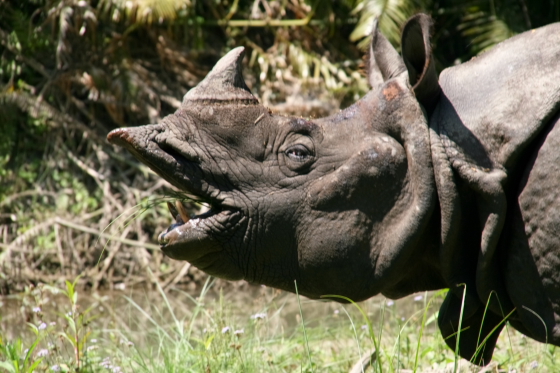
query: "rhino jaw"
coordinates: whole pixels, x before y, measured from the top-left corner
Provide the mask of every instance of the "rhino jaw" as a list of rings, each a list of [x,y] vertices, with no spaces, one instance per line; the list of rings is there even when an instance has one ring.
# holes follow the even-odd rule
[[[203,214],[193,216],[185,222],[180,216],[177,216],[175,224],[171,225],[168,229],[159,235],[158,240],[162,250],[169,257],[175,259],[192,261],[198,259],[204,255],[222,250],[215,244],[213,236],[218,232],[221,236],[232,228],[237,226],[242,217],[241,212],[226,209],[222,210],[216,207],[212,207],[209,211]]]
[[[203,202],[211,207],[203,214],[187,217],[184,211],[176,214],[175,222],[168,229],[159,235],[158,240],[162,250],[166,255],[174,259],[188,261],[210,274],[216,274],[229,279],[239,279],[243,278],[241,271],[235,264],[223,259],[223,244],[231,239],[240,228],[244,220],[244,213],[227,202],[232,199],[222,197],[220,191],[214,187],[208,186],[201,180],[199,172],[199,162],[196,157],[183,150],[175,148],[161,139],[168,139],[168,135],[160,124],[139,127],[121,128],[112,131],[108,134],[107,138],[110,143],[124,147],[131,152],[134,156],[195,201]]]

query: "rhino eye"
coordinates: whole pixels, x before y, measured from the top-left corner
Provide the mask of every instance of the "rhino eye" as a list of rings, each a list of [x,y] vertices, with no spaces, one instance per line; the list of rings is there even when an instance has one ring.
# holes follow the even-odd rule
[[[300,162],[304,162],[310,158],[311,154],[311,153],[308,148],[303,145],[299,144],[291,147],[285,151],[286,155],[293,160]]]

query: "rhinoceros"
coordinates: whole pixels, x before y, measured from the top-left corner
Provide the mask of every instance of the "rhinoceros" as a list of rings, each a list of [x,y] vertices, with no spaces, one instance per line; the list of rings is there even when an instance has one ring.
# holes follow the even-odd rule
[[[425,15],[416,15],[405,24],[402,34],[402,57],[375,26],[366,64],[371,91],[351,106],[327,118],[307,119],[275,115],[254,97],[241,76],[244,48],[238,47],[227,53],[204,79],[184,96],[180,109],[157,124],[112,130],[107,140],[126,149],[177,188],[212,206],[208,212],[189,218],[183,212],[159,239],[163,252],[173,259],[186,260],[209,274],[231,280],[244,280],[294,292],[296,283],[299,293],[311,298],[334,293],[359,302],[380,293],[394,299],[419,291],[450,288],[439,312],[439,327],[449,347],[458,347],[461,356],[481,365],[488,363],[505,320],[517,330],[534,339],[560,346],[560,124],[560,23],[516,35],[470,61],[444,70],[438,78],[430,48],[431,19]]]

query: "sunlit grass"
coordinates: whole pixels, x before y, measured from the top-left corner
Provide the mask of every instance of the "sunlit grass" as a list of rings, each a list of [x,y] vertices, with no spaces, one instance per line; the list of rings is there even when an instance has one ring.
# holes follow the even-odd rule
[[[3,298],[0,325],[0,372],[66,371],[76,372],[348,372],[357,361],[372,354],[376,347],[378,354],[369,371],[386,372],[453,372],[455,355],[445,344],[437,328],[437,310],[445,292],[421,293],[396,302],[379,296],[358,304],[315,301],[263,287],[234,292],[219,291],[210,280],[196,296],[177,289],[104,295],[78,296],[74,282],[67,282],[65,288],[42,286],[30,289],[16,300]],[[513,368],[518,372],[555,372],[559,358],[554,347],[532,341],[509,328],[503,331],[488,372],[510,372]],[[471,371],[463,366],[456,371]]]

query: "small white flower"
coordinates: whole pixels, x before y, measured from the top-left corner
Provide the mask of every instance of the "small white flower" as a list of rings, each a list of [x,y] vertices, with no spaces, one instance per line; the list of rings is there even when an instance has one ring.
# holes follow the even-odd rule
[[[368,325],[365,324],[361,326],[362,331],[363,330],[367,330],[368,329]]]
[[[36,356],[39,357],[44,357],[48,355],[49,353],[50,352],[46,349],[42,349],[38,351]]]
[[[88,346],[86,350],[89,352],[94,350],[98,349],[98,346],[96,345],[92,345]]]
[[[341,312],[337,309],[332,312],[336,315],[337,315]]]
[[[221,332],[223,333],[221,334],[225,334],[229,332],[230,332],[231,328],[229,326],[225,326],[227,327],[222,328]]]
[[[50,341],[47,345],[48,350],[49,349],[52,349],[56,346],[52,343]]]
[[[49,325],[50,326],[56,326],[56,322],[52,321],[54,322],[50,322]]]
[[[110,358],[108,357],[106,357],[100,364],[103,368],[110,369],[112,368],[112,366],[110,362]]]
[[[539,365],[537,361],[535,360],[534,362],[533,360],[530,364],[530,368],[531,370],[535,370],[537,369]]]
[[[122,371],[120,367],[119,366],[115,366],[112,368],[112,372],[115,373],[121,373]]]
[[[414,301],[420,301],[424,298],[423,297],[422,295],[418,295],[414,297]]]
[[[32,312],[37,313],[41,312],[42,311],[40,307],[33,307],[32,310]]]
[[[244,334],[244,329],[239,329],[234,331],[234,335],[239,335]]]
[[[97,343],[97,339],[92,339],[91,338],[90,343]]]
[[[133,346],[134,344],[131,342],[125,339],[121,339],[120,342],[121,345]]]
[[[38,326],[38,330],[43,330],[47,328],[47,324],[43,322]]]
[[[250,316],[250,318],[254,320],[261,320],[266,318],[267,316],[267,314],[265,313],[257,313]]]
[[[392,300],[388,300],[386,303],[387,306],[390,307],[394,305],[394,301]]]
[[[50,369],[55,372],[57,372],[61,371],[61,367],[58,365],[53,365]]]

